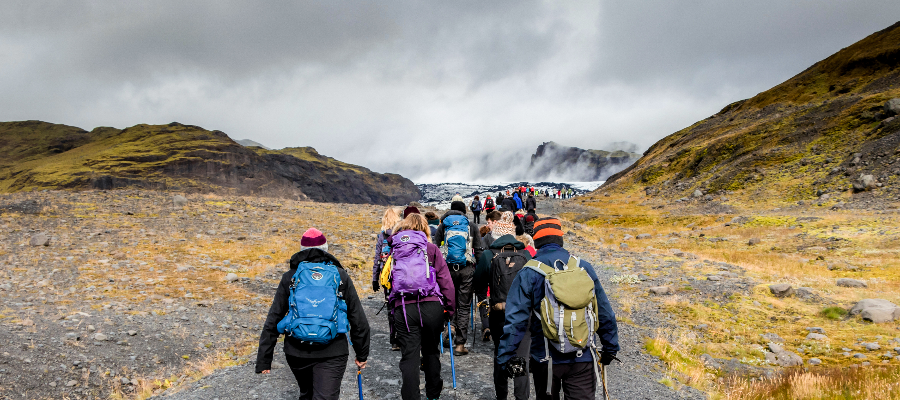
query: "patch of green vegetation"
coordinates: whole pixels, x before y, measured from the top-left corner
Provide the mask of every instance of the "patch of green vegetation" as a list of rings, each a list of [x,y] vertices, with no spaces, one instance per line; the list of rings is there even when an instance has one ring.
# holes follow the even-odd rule
[[[826,318],[834,320],[839,320],[848,314],[848,311],[843,308],[839,307],[826,307],[820,311],[820,315]]]
[[[746,227],[786,227],[793,226],[797,224],[795,217],[777,216],[758,216],[753,218],[743,225]]]

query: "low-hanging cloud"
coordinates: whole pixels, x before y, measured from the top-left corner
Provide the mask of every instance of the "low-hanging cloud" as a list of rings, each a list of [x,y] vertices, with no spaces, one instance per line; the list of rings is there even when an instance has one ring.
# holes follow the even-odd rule
[[[487,180],[521,176],[536,145],[549,140],[588,149],[609,149],[612,142],[630,141],[639,152],[666,135],[718,111],[725,104],[751,96],[786,79],[841,48],[895,22],[900,4],[876,1],[718,2],[505,1],[487,2],[268,2],[264,5],[235,1],[74,2],[37,0],[4,2],[0,7],[0,115],[0,120],[35,119],[91,128],[177,121],[224,131],[235,139],[252,139],[269,147],[312,146],[324,154],[383,172],[397,172],[418,181]]]

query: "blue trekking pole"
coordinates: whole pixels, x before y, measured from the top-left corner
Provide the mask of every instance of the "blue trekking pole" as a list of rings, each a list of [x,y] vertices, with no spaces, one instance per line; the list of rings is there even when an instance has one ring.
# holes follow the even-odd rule
[[[477,300],[477,296],[473,295],[473,298],[470,304],[471,331],[473,332],[473,339],[472,348],[474,348],[475,344],[475,323],[474,316],[475,304]]]
[[[455,368],[454,353],[451,348],[450,352],[453,384],[453,388],[455,391],[457,386],[456,379]],[[452,345],[453,341],[452,334],[452,329],[449,321],[447,322],[448,330],[448,338]]]
[[[359,399],[363,400],[362,378],[361,375],[361,370],[358,366],[357,381],[358,385]]]

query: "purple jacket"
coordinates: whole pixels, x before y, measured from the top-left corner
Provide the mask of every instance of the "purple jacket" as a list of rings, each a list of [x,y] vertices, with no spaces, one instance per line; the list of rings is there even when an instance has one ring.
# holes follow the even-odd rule
[[[446,262],[439,247],[431,243],[427,243],[427,251],[428,261],[435,271],[437,284],[442,295],[443,299],[433,296],[425,297],[418,299],[413,299],[409,298],[405,299],[405,303],[409,304],[413,303],[433,301],[438,301],[442,302],[445,312],[449,312],[451,318],[455,310],[455,288]],[[402,305],[397,299],[391,301],[390,307],[392,310]]]

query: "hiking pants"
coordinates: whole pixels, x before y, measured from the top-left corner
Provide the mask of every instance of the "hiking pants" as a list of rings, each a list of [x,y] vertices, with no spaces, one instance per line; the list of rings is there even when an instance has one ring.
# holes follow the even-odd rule
[[[453,340],[455,345],[462,345],[466,344],[470,320],[470,310],[473,293],[473,287],[474,265],[468,264],[456,270],[457,266],[450,266],[450,273],[455,288],[456,300],[456,309],[454,317],[453,326],[455,327]]]
[[[561,388],[566,400],[595,400],[596,380],[592,362],[583,362],[559,364],[553,364],[552,395],[547,395],[547,363],[542,363],[530,357],[529,368],[533,376],[535,392],[537,400],[559,400]]]
[[[480,315],[482,326],[482,335],[485,330],[490,329],[491,325],[489,315],[489,302],[484,298],[480,297],[476,300],[483,301],[481,305],[477,308]],[[492,332],[492,336],[495,335],[502,335],[502,321],[499,325],[494,326],[500,326],[501,331],[497,333]]]
[[[505,311],[497,310],[492,310],[490,314],[491,326],[499,327],[496,333],[492,332],[492,338],[494,345],[494,363],[493,376],[496,396],[498,400],[507,400],[509,391],[508,388],[508,376],[501,368],[497,360],[499,346],[502,333],[502,328],[505,322]],[[524,376],[513,379],[514,397],[517,400],[524,400],[529,398],[529,380],[528,373]],[[523,357],[529,360],[531,336],[526,332],[516,351],[516,356]]]
[[[347,367],[349,355],[345,355],[328,358],[319,359],[303,358],[286,355],[286,359],[297,382],[300,389],[299,400],[338,400],[340,396],[340,389],[344,373]]]
[[[443,313],[443,307],[439,301],[418,302],[405,305],[405,318],[402,306],[395,309],[393,314],[394,318],[393,324],[401,354],[399,365],[402,380],[401,393],[402,400],[420,400],[420,367],[424,369],[426,397],[433,400],[440,396],[443,385],[441,377],[440,351],[439,347],[440,337],[444,324]]]
[[[474,222],[475,224],[479,224],[480,222],[480,218],[481,212],[479,211],[473,211],[474,218]]]

